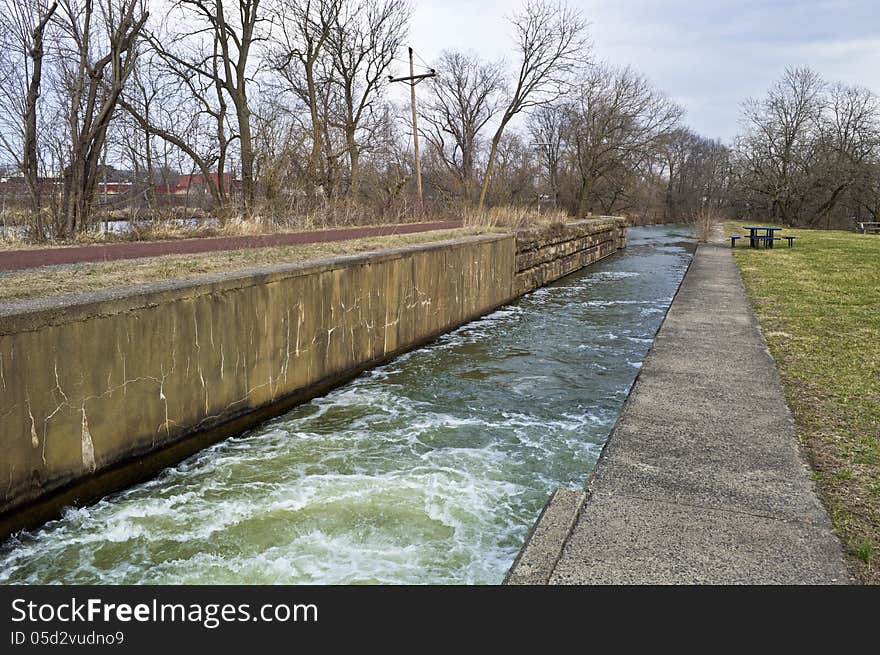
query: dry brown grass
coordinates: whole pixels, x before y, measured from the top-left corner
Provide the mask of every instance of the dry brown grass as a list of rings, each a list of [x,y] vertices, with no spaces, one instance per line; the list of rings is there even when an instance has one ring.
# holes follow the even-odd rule
[[[5,203],[5,200],[0,207],[0,225],[5,226],[26,226],[30,224],[33,218],[30,211],[21,207]]]
[[[442,205],[430,204],[421,212],[404,198],[399,198],[385,202],[365,202],[342,198],[344,199],[303,200],[293,201],[280,208],[271,203],[263,202],[255,209],[253,216],[257,219],[277,225],[281,229],[309,230],[370,225],[407,223],[418,221],[451,220],[458,218]]]
[[[0,250],[25,249],[35,247],[16,232],[10,233],[0,233]]]
[[[242,270],[264,265],[303,261],[334,255],[340,255],[395,248],[415,244],[476,235],[488,231],[471,227],[454,230],[367,238],[333,243],[217,252],[198,255],[174,255],[161,257],[55,267],[0,273],[0,302],[104,289],[172,279],[190,279],[205,274]]]
[[[723,224],[724,219],[720,213],[713,209],[701,209],[696,215],[692,223],[695,238],[701,243],[705,243],[710,240],[714,231]]]
[[[13,236],[6,235],[0,229],[0,249],[39,247],[53,247],[69,245],[225,236],[243,236],[295,231],[309,231],[344,227],[392,225],[422,221],[458,220],[461,216],[453,207],[429,203],[422,212],[418,211],[404,198],[378,202],[366,202],[347,199],[312,199],[293,200],[280,204],[261,200],[253,210],[245,215],[238,206],[230,206],[221,213],[210,212],[201,207],[138,208],[103,210],[99,208],[93,211],[94,225],[70,238],[51,238],[45,242],[36,241],[33,234],[17,233]],[[24,209],[0,209],[0,226],[29,226],[33,224],[32,216]],[[102,226],[106,222],[129,221],[130,229],[124,232],[102,233]],[[47,216],[44,220],[47,227],[56,223]],[[56,228],[48,227],[50,234]]]
[[[477,227],[489,230],[502,229],[517,229],[541,225],[559,224],[567,222],[572,219],[564,211],[553,209],[539,211],[534,208],[510,206],[500,206],[491,208],[482,212],[470,211],[464,213],[464,226],[469,227]]]
[[[178,222],[168,220],[151,223],[135,224],[130,232],[101,234],[97,231],[91,231],[78,234],[76,238],[68,240],[59,240],[37,243],[15,234],[0,234],[0,251],[60,248],[83,245],[96,245],[116,243],[163,241],[197,238],[207,238],[241,236],[256,236],[266,234],[330,230],[353,226],[334,225],[318,227],[308,221],[281,225],[261,218],[245,219],[236,216],[222,223],[212,224],[201,223],[190,226],[182,225]],[[393,227],[404,223],[374,223],[367,227]],[[448,217],[431,217],[428,221],[432,222],[446,220]]]

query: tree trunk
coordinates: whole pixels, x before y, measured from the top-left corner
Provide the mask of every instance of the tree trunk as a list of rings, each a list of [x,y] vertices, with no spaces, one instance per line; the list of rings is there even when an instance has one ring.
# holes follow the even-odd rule
[[[359,192],[360,182],[360,151],[355,139],[355,134],[353,130],[348,130],[347,137],[347,142],[349,154],[350,168],[350,183],[349,192],[351,197],[356,200]]]
[[[505,124],[503,122],[502,125],[493,137],[490,150],[478,205],[477,212],[481,214],[484,208],[492,171],[497,154],[497,150]]]
[[[470,146],[466,144],[462,149],[462,158],[461,173],[462,191],[465,201],[469,203],[472,199],[471,195],[472,193],[473,171],[474,166],[473,161],[472,150]]]
[[[41,216],[41,201],[38,174],[37,139],[36,135],[37,127],[37,102],[40,92],[43,53],[42,42],[42,36],[32,51],[33,71],[28,90],[26,101],[24,135],[23,172],[30,196],[30,206],[35,222],[36,237],[42,241],[43,235],[43,228]]]
[[[590,198],[592,194],[592,184],[590,180],[586,178],[582,178],[581,187],[579,195],[579,201],[577,214],[578,218],[584,218],[589,214],[592,209]]]
[[[157,193],[154,175],[153,153],[152,152],[151,134],[149,130],[145,130],[145,161],[147,169],[146,173],[147,177],[147,197],[148,207],[151,212],[155,212],[157,208]]]
[[[44,16],[32,31],[33,45],[29,53],[32,63],[32,72],[27,91],[25,109],[23,153],[22,171],[29,191],[31,209],[35,223],[36,239],[41,240],[45,237],[41,211],[41,191],[39,183],[39,164],[37,148],[37,104],[40,94],[44,48],[43,35],[47,24],[57,9],[57,2],[53,2]]]
[[[308,91],[310,115],[312,126],[312,145],[308,165],[307,175],[309,183],[316,187],[319,175],[320,161],[323,138],[322,135],[322,127],[319,115],[317,103],[317,93],[314,75],[314,60],[309,60],[306,64],[307,92]]]
[[[239,134],[241,153],[242,179],[242,188],[245,213],[249,214],[254,208],[255,195],[254,164],[255,158],[250,123],[250,113],[248,108],[245,104],[237,109],[239,128]]]

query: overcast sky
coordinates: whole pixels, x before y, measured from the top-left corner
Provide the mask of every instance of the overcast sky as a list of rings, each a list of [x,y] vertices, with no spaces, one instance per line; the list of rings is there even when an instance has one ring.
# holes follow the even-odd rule
[[[654,84],[687,108],[686,123],[705,136],[729,140],[737,133],[739,104],[745,97],[761,97],[787,66],[810,66],[828,80],[864,85],[880,94],[880,0],[570,0],[590,22],[595,57],[619,65],[629,64],[649,77]],[[412,29],[412,45],[430,65],[444,48],[471,49],[488,58],[503,58],[513,63],[509,25],[503,18],[517,8],[518,1],[486,0],[414,0],[416,8]]]

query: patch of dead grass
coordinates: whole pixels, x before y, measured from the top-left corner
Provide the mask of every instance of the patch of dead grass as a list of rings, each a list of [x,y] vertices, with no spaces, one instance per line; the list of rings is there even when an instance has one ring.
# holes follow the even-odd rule
[[[547,209],[539,211],[535,208],[511,206],[498,206],[479,212],[472,210],[465,213],[464,225],[468,227],[475,227],[487,229],[495,229],[504,228],[517,229],[541,225],[560,224],[571,221],[571,217],[564,211],[555,209]]]

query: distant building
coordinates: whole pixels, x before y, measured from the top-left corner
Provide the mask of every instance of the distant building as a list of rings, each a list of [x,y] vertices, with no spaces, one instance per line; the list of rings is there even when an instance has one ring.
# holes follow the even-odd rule
[[[168,184],[156,184],[156,193],[160,195],[208,195],[209,191],[205,176],[200,174],[175,174],[164,177]],[[116,170],[109,167],[107,171],[99,171],[99,179],[96,189],[96,196],[113,196],[131,193],[136,184],[133,180],[133,174],[129,171]],[[24,176],[15,168],[0,169],[0,194],[12,196],[26,195],[28,191]],[[59,171],[39,178],[40,191],[47,192],[60,188],[63,183],[63,172]],[[222,178],[224,190],[228,193],[241,191],[241,182],[235,178],[235,173],[224,173]],[[219,173],[212,173],[209,178],[216,183],[220,180]],[[142,182],[138,186],[142,188],[146,183]]]
[[[103,182],[98,182],[96,193],[99,195],[116,195],[130,192],[132,188],[132,182],[107,182],[106,184]]]
[[[203,173],[196,174],[180,174],[176,185],[158,186],[156,191],[161,194],[171,194],[175,195],[194,194],[204,194],[208,193],[208,183]],[[239,184],[233,173],[224,173],[222,179],[223,187],[227,192],[237,189]],[[217,184],[221,179],[218,173],[211,173],[210,180]]]
[[[105,171],[99,168],[95,196],[98,200],[124,196],[131,198],[141,195],[147,186],[146,180],[141,177],[137,179],[132,171],[116,169],[108,165]],[[156,194],[162,196],[192,196],[206,198],[211,194],[204,173],[180,174],[168,171],[162,172],[156,171],[154,175]],[[0,197],[22,201],[28,197],[29,191],[24,177],[20,171],[12,167],[0,168]],[[64,183],[64,171],[53,171],[39,179],[40,192],[45,194],[60,193]],[[234,173],[223,173],[223,191],[228,194],[241,193],[241,180],[237,180]],[[221,178],[218,173],[211,173],[208,179],[216,184]]]

